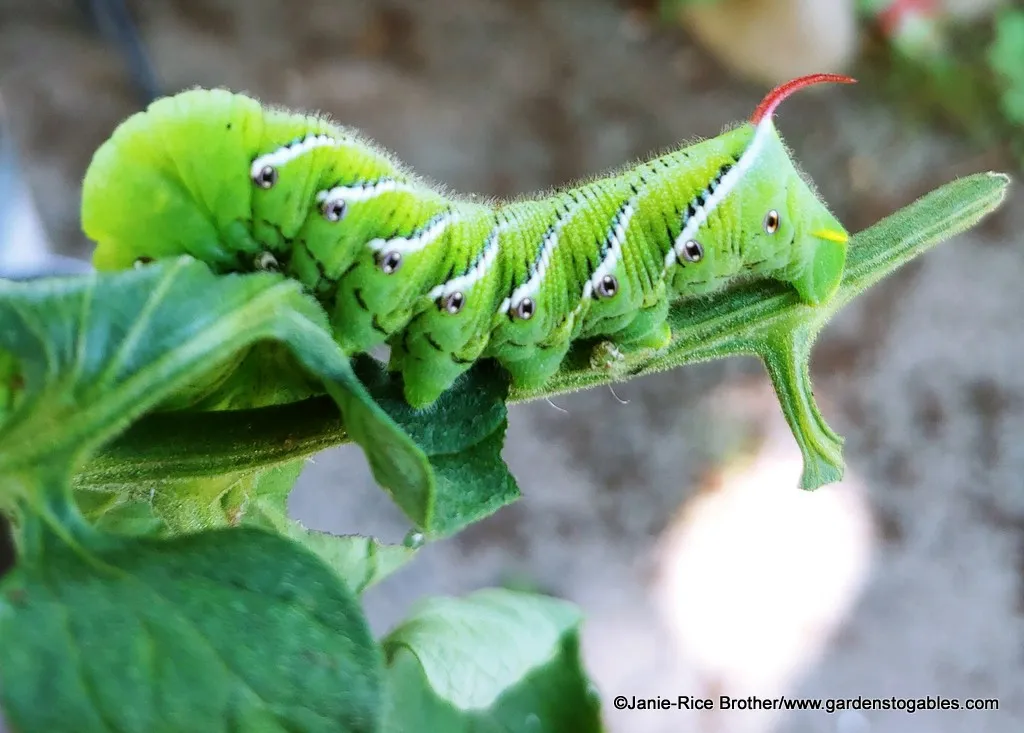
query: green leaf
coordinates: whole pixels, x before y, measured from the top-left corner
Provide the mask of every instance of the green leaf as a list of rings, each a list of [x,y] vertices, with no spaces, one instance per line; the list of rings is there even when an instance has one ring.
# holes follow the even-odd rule
[[[382,705],[381,657],[358,604],[349,589],[312,555],[285,539],[256,529],[221,530],[164,541],[125,539],[79,531],[70,545],[43,526],[37,527],[36,548],[0,584],[0,692],[7,721],[21,733],[154,733],[180,731],[372,732],[379,729]]]
[[[12,353],[19,361],[19,401],[0,426],[0,473],[14,473],[66,454],[74,466],[129,425],[135,419],[173,395],[203,392],[209,384],[222,382],[258,341],[276,341],[286,343],[304,368],[319,376],[346,416],[350,435],[364,447],[375,476],[409,512],[425,515],[433,483],[425,456],[381,410],[355,377],[348,362],[329,334],[325,312],[296,283],[271,274],[214,276],[203,263],[182,259],[125,272],[19,283],[0,281],[0,352]],[[167,456],[165,445],[152,445],[155,455]]]
[[[196,394],[188,392],[176,394],[161,404],[160,410],[216,411],[246,409],[271,405],[293,403],[324,393],[323,383],[307,370],[286,344],[279,342],[265,341],[253,345],[226,378],[219,382],[215,388]]]
[[[367,359],[356,359],[355,371],[380,406],[408,433],[428,458],[435,478],[435,494],[431,511],[420,526],[429,538],[449,536],[520,498],[519,489],[501,456],[507,424],[506,400],[509,386],[507,375],[491,361],[480,362],[428,409],[418,410],[409,407],[402,396],[401,385],[374,362]]]
[[[481,590],[462,599],[433,598],[382,640],[388,664],[390,694],[385,729],[390,733],[425,731],[465,732],[506,731],[529,733],[570,731],[581,733],[601,730],[600,703],[580,661],[578,631],[580,612],[570,604],[551,598],[505,590]]]

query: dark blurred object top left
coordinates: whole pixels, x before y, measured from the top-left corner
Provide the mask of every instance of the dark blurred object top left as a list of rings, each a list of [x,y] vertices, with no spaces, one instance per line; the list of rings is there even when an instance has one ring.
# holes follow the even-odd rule
[[[81,231],[79,211],[81,177],[97,147],[110,135],[116,125],[163,93],[162,84],[127,0],[3,0],[0,4],[0,95],[4,103],[4,125],[14,145],[22,185],[29,193],[53,253],[88,261],[93,247]]]
[[[141,103],[146,105],[161,95],[160,85],[141,36],[124,0],[75,0],[88,20],[105,41],[116,47],[134,83]]]

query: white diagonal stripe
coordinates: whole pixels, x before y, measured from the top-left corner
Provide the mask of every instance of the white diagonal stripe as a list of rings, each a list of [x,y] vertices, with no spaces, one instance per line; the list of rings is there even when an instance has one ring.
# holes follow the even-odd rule
[[[608,250],[603,259],[590,278],[584,285],[583,300],[590,298],[595,289],[605,277],[614,271],[621,257],[622,247],[630,221],[634,213],[638,198],[636,195],[617,212],[608,237]]]
[[[717,206],[728,196],[755,162],[772,126],[771,118],[765,118],[757,127],[751,143],[734,166],[728,170],[704,204],[697,208],[694,216],[690,217],[673,244],[672,248],[665,257],[665,266],[666,270],[682,255],[686,242],[694,238],[697,232]]]
[[[317,202],[322,204],[340,201],[351,203],[366,201],[386,193],[402,191],[413,191],[414,187],[407,183],[389,178],[383,178],[372,183],[359,183],[348,186],[339,186],[318,192],[316,196]]]
[[[486,240],[483,252],[476,264],[467,272],[433,288],[428,294],[428,298],[437,299],[445,297],[455,292],[466,292],[476,283],[485,277],[489,269],[497,260],[499,249],[499,235],[500,227],[496,227],[491,232]]]
[[[516,305],[526,298],[534,298],[541,288],[555,250],[558,246],[560,241],[559,234],[580,207],[578,203],[573,207],[563,211],[559,216],[554,224],[546,233],[542,241],[540,256],[535,261],[535,268],[528,280],[516,288],[508,298],[504,299],[499,309],[498,313],[507,313],[513,305]]]
[[[292,160],[320,147],[347,145],[347,141],[341,141],[323,134],[307,135],[303,140],[285,145],[270,153],[257,157],[251,165],[250,176],[255,179],[265,167],[279,168]]]
[[[455,221],[456,217],[450,210],[434,217],[430,222],[417,233],[408,237],[397,237],[389,239],[378,238],[368,241],[367,246],[375,252],[395,252],[406,254],[422,250],[441,237],[449,225]]]

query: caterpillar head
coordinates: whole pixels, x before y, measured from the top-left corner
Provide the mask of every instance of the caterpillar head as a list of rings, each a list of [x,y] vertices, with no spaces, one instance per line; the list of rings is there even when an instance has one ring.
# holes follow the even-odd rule
[[[755,153],[759,160],[753,164],[770,173],[771,183],[764,186],[752,199],[762,204],[750,214],[761,219],[753,236],[789,245],[791,256],[781,276],[795,287],[804,303],[817,305],[831,298],[840,285],[846,258],[848,233],[797,168],[773,124],[772,116],[779,104],[796,90],[821,82],[855,83],[850,77],[833,74],[817,74],[796,79],[780,86],[769,93],[750,119],[756,130],[750,147],[761,146]]]

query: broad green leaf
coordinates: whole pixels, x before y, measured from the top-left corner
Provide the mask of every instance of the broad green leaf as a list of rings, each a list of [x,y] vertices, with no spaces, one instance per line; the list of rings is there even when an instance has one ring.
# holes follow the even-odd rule
[[[173,395],[207,388],[212,374],[229,375],[257,341],[284,342],[305,368],[320,377],[347,417],[350,434],[363,446],[378,481],[392,491],[401,505],[416,516],[426,515],[433,482],[424,455],[372,400],[354,376],[348,362],[330,336],[324,311],[293,282],[271,274],[214,276],[203,263],[185,259],[125,272],[19,283],[0,281],[0,352],[12,353],[18,361],[18,403],[0,426],[0,473],[25,470],[56,455],[69,455],[74,466],[129,425],[135,419]],[[157,455],[168,455],[159,442],[152,447]]]
[[[222,530],[167,540],[130,539],[79,531],[69,544],[41,525],[36,546],[0,584],[0,693],[8,722],[21,733],[156,733],[188,730],[212,733],[244,730],[286,733],[369,733],[379,729],[382,705],[381,655],[352,592],[314,556],[286,539],[253,528]]]
[[[482,590],[461,599],[433,598],[390,633],[382,642],[388,662],[389,698],[385,729],[389,733],[404,733],[413,731],[542,733],[588,733],[601,730],[600,706],[595,689],[585,673],[580,658],[578,632],[580,613],[573,605],[551,598],[512,591]]]

